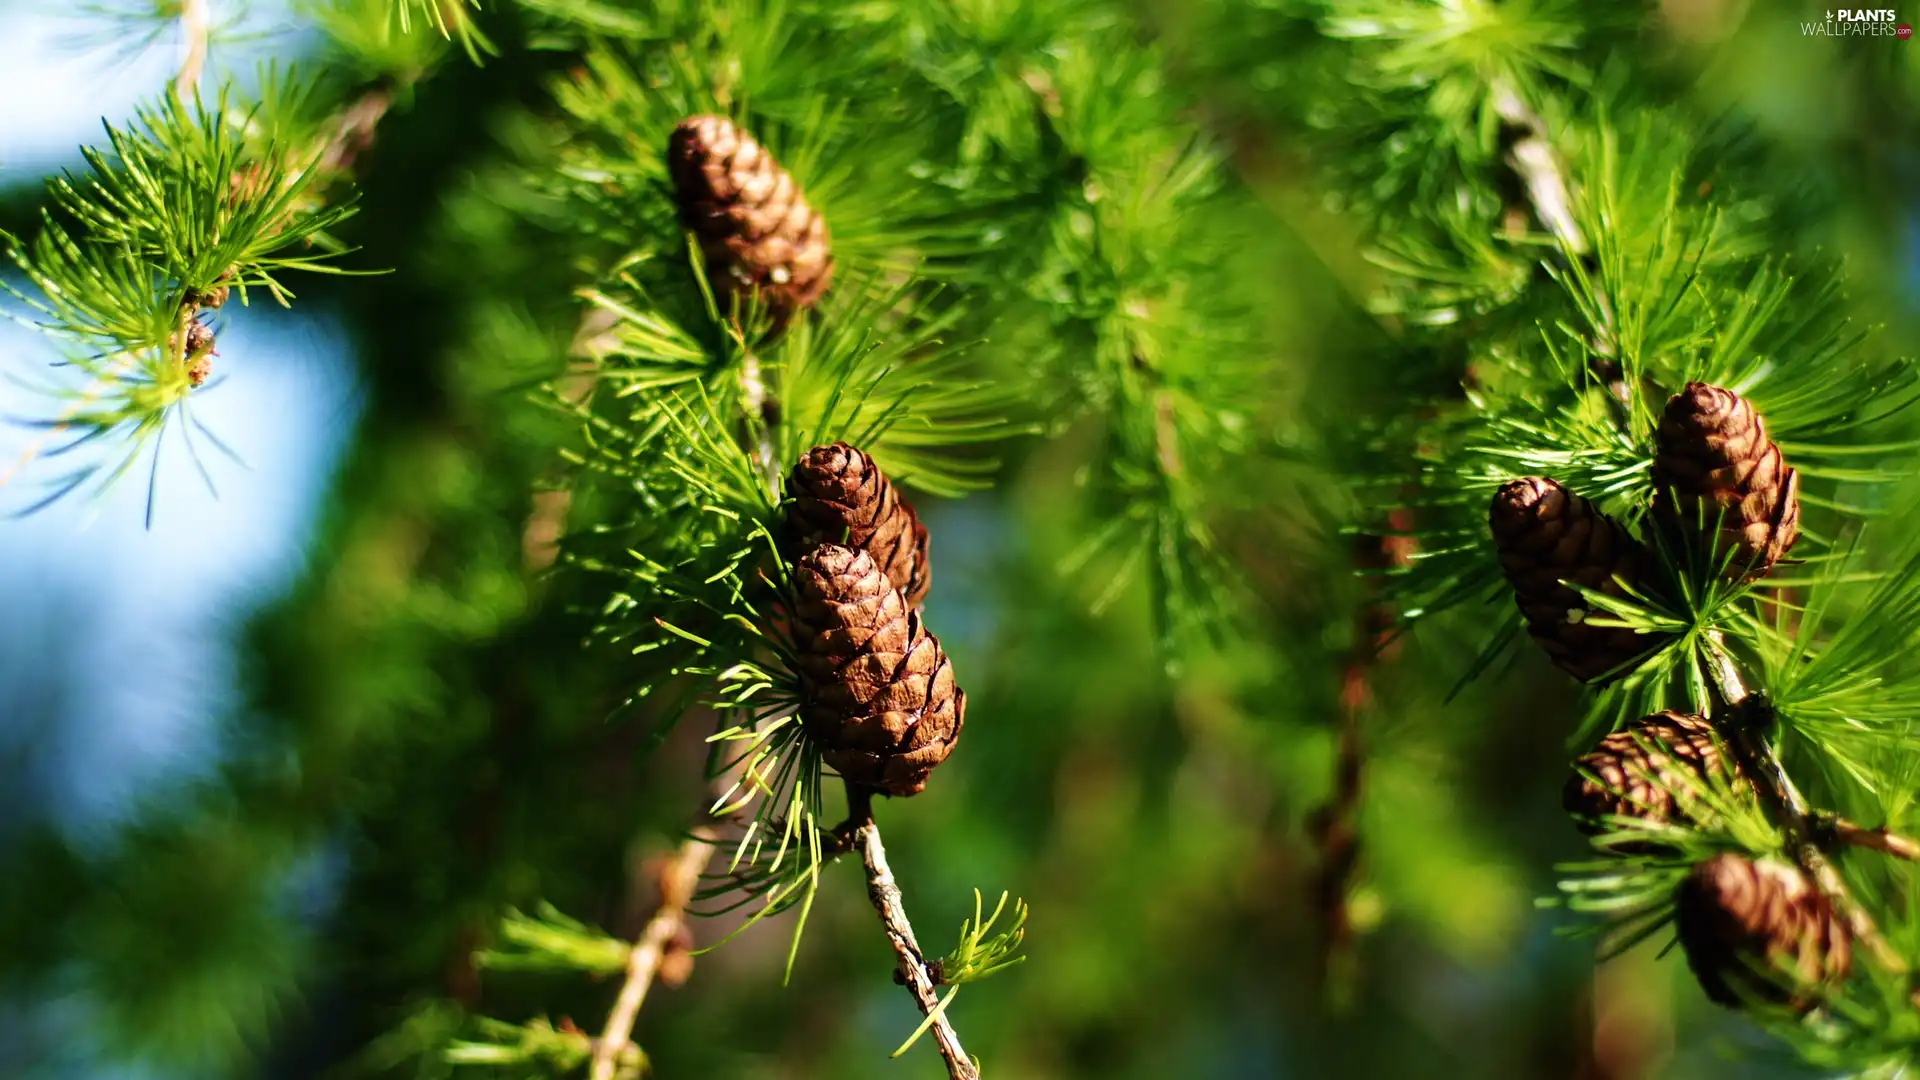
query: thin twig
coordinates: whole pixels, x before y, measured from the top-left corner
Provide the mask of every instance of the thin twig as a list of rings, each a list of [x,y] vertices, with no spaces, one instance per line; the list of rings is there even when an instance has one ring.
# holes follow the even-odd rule
[[[182,0],[179,18],[184,50],[183,58],[173,83],[173,93],[183,102],[197,93],[197,87],[208,55],[211,30],[211,17],[207,0]]]
[[[1585,254],[1588,244],[1574,217],[1569,185],[1558,155],[1548,139],[1545,123],[1509,83],[1497,82],[1492,88],[1492,104],[1500,120],[1523,133],[1510,147],[1508,162],[1524,183],[1533,215],[1574,255]]]
[[[1879,851],[1908,861],[1920,861],[1920,841],[1892,832],[1883,827],[1872,829],[1863,827],[1845,819],[1837,817],[1820,824],[1819,830],[1836,842]]]
[[[772,436],[779,414],[778,403],[770,397],[757,353],[749,348],[744,355],[741,372],[742,406],[756,441],[755,450],[772,496],[776,501],[780,498],[781,464],[777,458]]]
[[[662,869],[659,874],[660,904],[628,955],[624,982],[600,1037],[595,1041],[589,1080],[613,1080],[620,1053],[631,1043],[631,1033],[639,1011],[672,942],[683,932],[686,924],[686,908],[696,889],[698,880],[715,849],[718,835],[710,826],[697,827]]]
[[[1340,977],[1350,969],[1351,945],[1356,931],[1350,897],[1361,863],[1362,848],[1359,826],[1366,760],[1362,718],[1373,697],[1372,684],[1378,666],[1397,653],[1394,608],[1376,597],[1378,575],[1363,578],[1364,593],[1354,619],[1355,639],[1342,669],[1332,789],[1327,801],[1314,811],[1309,824],[1321,856],[1313,881],[1313,898],[1323,926],[1318,971],[1321,986],[1339,998],[1350,989]],[[1355,571],[1372,573],[1406,567],[1414,552],[1412,511],[1403,506],[1389,512],[1385,534],[1360,536],[1354,553]]]
[[[1907,965],[1879,932],[1869,913],[1851,896],[1839,874],[1819,847],[1816,817],[1787,774],[1772,746],[1755,724],[1757,710],[1772,710],[1764,695],[1749,692],[1718,636],[1712,639],[1708,657],[1715,686],[1729,708],[1723,714],[1717,709],[1713,718],[1717,729],[1775,820],[1786,828],[1797,861],[1848,923],[1854,937],[1868,947],[1885,970],[1896,973],[1907,971]]]
[[[1525,233],[1524,219],[1528,214],[1560,242],[1564,259],[1584,262],[1592,249],[1573,212],[1572,188],[1561,157],[1550,141],[1544,120],[1522,99],[1510,83],[1498,81],[1491,88],[1495,113],[1516,136],[1508,149],[1507,163],[1521,181],[1526,193],[1527,209],[1512,214],[1523,222],[1514,232]],[[1617,320],[1605,289],[1593,282],[1592,295],[1600,325],[1588,345],[1592,353],[1590,368],[1609,388],[1608,400],[1616,425],[1631,434],[1630,402],[1632,390],[1624,379],[1619,352]]]
[[[943,1011],[935,1015],[940,1003],[936,990],[940,980],[920,949],[903,905],[901,892],[892,874],[878,827],[871,817],[870,794],[849,787],[849,819],[840,832],[851,832],[850,842],[859,849],[866,872],[868,896],[878,914],[898,960],[897,973],[912,994],[922,1014],[933,1018],[932,1031],[937,1048],[945,1063],[950,1080],[979,1080],[978,1070],[962,1048],[959,1037]]]
[[[365,92],[329,120],[327,137],[317,158],[315,167],[324,181],[353,169],[359,156],[372,146],[376,128],[393,105],[394,89],[384,85],[376,85]]]

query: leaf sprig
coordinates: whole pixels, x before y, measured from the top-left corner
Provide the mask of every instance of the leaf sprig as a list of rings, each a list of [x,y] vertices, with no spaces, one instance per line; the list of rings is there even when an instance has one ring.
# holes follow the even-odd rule
[[[200,300],[217,289],[229,289],[243,306],[257,289],[284,306],[294,295],[281,278],[290,270],[338,272],[329,260],[341,250],[327,232],[353,213],[351,197],[320,205],[311,195],[321,178],[316,156],[300,157],[293,146],[245,135],[252,114],[236,113],[226,90],[213,103],[169,97],[139,110],[127,126],[106,125],[106,146],[83,150],[86,171],[52,178],[39,232],[30,243],[11,243],[7,251],[27,286],[2,285],[23,307],[10,315],[63,344],[65,377],[35,380],[30,385],[49,400],[48,417],[31,421],[46,433],[28,453],[53,460],[89,447],[106,452],[47,481],[48,494],[21,512],[32,512],[91,482],[103,490],[150,451],[149,521],[163,433],[177,427],[201,475],[211,481],[192,438],[195,431],[221,451],[232,452],[189,414],[188,399],[199,380],[188,371]]]

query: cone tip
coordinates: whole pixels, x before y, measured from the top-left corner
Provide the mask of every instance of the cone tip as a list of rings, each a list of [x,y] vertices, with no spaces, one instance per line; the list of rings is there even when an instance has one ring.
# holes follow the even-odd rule
[[[860,477],[870,470],[871,461],[863,452],[843,441],[828,444],[816,445],[802,454],[789,472],[788,485],[791,491],[817,490],[852,481],[857,486]]]
[[[801,456],[799,464],[806,465],[835,461],[840,458],[851,458],[863,456],[859,450],[845,442],[838,441],[813,446]]]
[[[799,571],[816,574],[826,578],[864,578],[880,574],[878,568],[867,551],[834,543],[822,543],[810,549],[797,560],[796,567]]]
[[[1494,495],[1490,509],[1490,519],[1496,527],[1504,521],[1510,521],[1529,516],[1533,508],[1544,502],[1555,493],[1565,490],[1556,481],[1544,477],[1523,477],[1504,484]]]
[[[674,131],[675,137],[705,134],[732,127],[731,121],[717,114],[703,113],[688,116],[676,124]]]
[[[1685,419],[1691,417],[1720,414],[1740,405],[1744,401],[1739,396],[1724,388],[1700,381],[1689,381],[1682,391],[1670,398],[1665,408],[1665,416],[1669,419]]]

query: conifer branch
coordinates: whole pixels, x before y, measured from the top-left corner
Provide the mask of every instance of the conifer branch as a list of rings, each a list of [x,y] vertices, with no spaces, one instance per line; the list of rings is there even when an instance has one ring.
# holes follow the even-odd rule
[[[48,386],[48,394],[69,402],[0,475],[3,487],[35,459],[55,457],[111,433],[128,443],[51,481],[52,493],[22,512],[31,513],[90,483],[103,490],[128,473],[143,452],[151,452],[146,518],[151,525],[162,439],[178,429],[199,466],[190,430],[199,430],[229,456],[236,456],[187,412],[189,395],[204,384],[212,367],[213,328],[199,313],[221,307],[231,289],[246,304],[249,290],[263,290],[284,306],[293,297],[276,276],[285,271],[343,272],[328,263],[343,250],[327,230],[352,214],[351,199],[330,198],[327,188],[347,174],[391,102],[391,87],[378,86],[310,130],[296,115],[308,102],[309,89],[291,77],[270,77],[254,109],[234,108],[230,86],[208,100],[200,91],[214,29],[211,0],[179,0],[174,14],[182,39],[183,59],[160,103],[139,109],[126,127],[108,126],[106,145],[85,149],[88,173],[49,181],[50,196],[65,213],[47,216],[33,243],[2,237],[27,286],[4,289],[28,307],[45,333],[68,342],[76,354],[64,362],[92,376],[83,387]],[[301,133],[288,139],[290,121]]]
[[[182,0],[179,17],[184,50],[184,56],[173,83],[173,93],[183,101],[195,96],[209,50],[211,31],[211,17],[207,0]]]
[[[1360,730],[1360,713],[1370,698],[1371,657],[1357,654],[1349,659],[1342,674],[1332,793],[1327,802],[1314,812],[1312,831],[1320,849],[1320,864],[1313,878],[1314,899],[1321,919],[1320,980],[1323,988],[1336,989],[1335,979],[1349,953],[1355,930],[1349,896],[1359,864],[1360,848],[1358,821],[1365,766],[1365,752]]]
[[[1311,829],[1320,848],[1320,865],[1313,881],[1314,899],[1321,917],[1320,977],[1323,987],[1330,987],[1349,950],[1355,929],[1349,897],[1360,866],[1359,812],[1364,789],[1366,753],[1361,727],[1363,712],[1373,703],[1373,677],[1378,667],[1396,652],[1393,608],[1374,595],[1374,577],[1362,579],[1368,590],[1353,618],[1356,639],[1347,654],[1341,677],[1332,790],[1327,802],[1314,812]],[[1389,513],[1388,524],[1394,533],[1358,537],[1355,562],[1356,573],[1372,573],[1406,566],[1414,547],[1406,533],[1413,521],[1412,511],[1402,508]]]
[[[1716,635],[1707,654],[1715,688],[1728,707],[1724,713],[1718,709],[1711,719],[1772,818],[1786,831],[1796,860],[1845,919],[1854,937],[1867,946],[1885,970],[1896,973],[1907,971],[1907,965],[1880,933],[1870,914],[1852,895],[1820,847],[1815,816],[1785,770],[1761,728],[1772,717],[1772,707],[1763,694],[1748,691],[1735,665]]]
[[[881,835],[871,813],[871,793],[848,786],[849,817],[839,831],[860,853],[866,873],[868,894],[898,959],[895,979],[907,986],[922,1014],[931,1018],[934,1041],[945,1063],[950,1080],[979,1080],[979,1071],[963,1049],[956,1031],[942,1010],[936,987],[942,982],[938,970],[923,955],[903,905],[902,894],[890,868]]]
[[[718,835],[709,825],[696,828],[659,872],[660,905],[628,953],[624,982],[600,1037],[595,1039],[589,1080],[614,1080],[621,1053],[629,1046],[637,1015],[672,942],[686,927],[687,906],[696,892],[698,881],[717,845]]]

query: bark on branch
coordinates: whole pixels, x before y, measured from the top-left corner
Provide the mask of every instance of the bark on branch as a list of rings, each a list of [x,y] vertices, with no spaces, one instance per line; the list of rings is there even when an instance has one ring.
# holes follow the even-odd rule
[[[685,930],[688,905],[717,843],[717,833],[705,825],[695,830],[659,872],[660,905],[629,952],[624,982],[600,1037],[595,1040],[589,1080],[614,1080],[622,1052],[629,1046],[637,1015],[672,943]]]
[[[1880,851],[1895,857],[1911,861],[1920,861],[1920,841],[1891,832],[1885,828],[1868,829],[1842,818],[1836,818],[1822,824],[1819,828],[1836,842]]]
[[[183,58],[173,83],[173,93],[183,102],[195,94],[208,55],[211,32],[211,18],[207,0],[183,0],[179,16],[183,47]]]
[[[1520,133],[1508,151],[1508,163],[1518,175],[1526,188],[1529,206],[1535,218],[1575,255],[1585,254],[1589,246],[1573,215],[1569,184],[1559,157],[1548,139],[1544,122],[1510,85],[1500,83],[1493,87],[1493,107],[1500,120]]]
[[[940,1003],[936,988],[941,981],[937,971],[920,950],[904,907],[901,893],[890,868],[878,826],[871,817],[870,794],[849,788],[849,820],[840,830],[859,851],[866,873],[868,894],[898,959],[897,978],[907,987],[923,1015],[933,1016]],[[961,1046],[958,1034],[943,1012],[933,1019],[931,1032],[951,1080],[979,1080],[979,1072]]]

